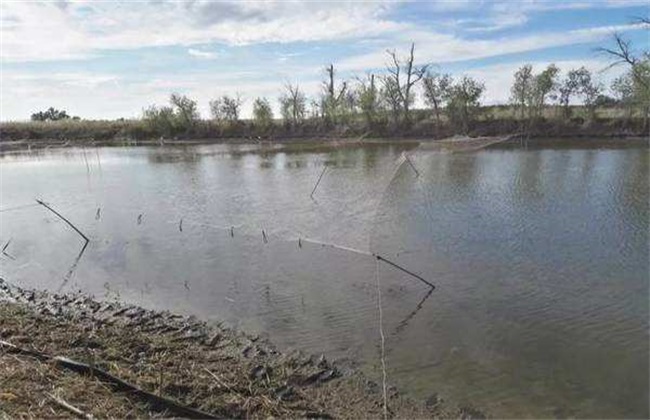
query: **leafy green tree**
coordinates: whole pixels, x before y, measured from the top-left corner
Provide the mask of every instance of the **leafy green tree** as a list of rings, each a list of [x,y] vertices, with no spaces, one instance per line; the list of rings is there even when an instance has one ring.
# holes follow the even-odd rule
[[[322,82],[321,107],[321,113],[324,119],[327,124],[334,124],[345,115],[348,110],[346,99],[348,99],[346,95],[348,92],[348,83],[345,81],[338,86],[336,85],[335,78],[335,70],[333,64],[330,65],[324,69],[327,75],[327,79]]]
[[[157,107],[153,105],[143,111],[143,119],[152,130],[162,136],[171,137],[174,133],[176,129],[176,116],[172,107],[166,106]]]
[[[571,117],[570,103],[572,97],[581,97],[588,112],[589,119],[595,118],[596,100],[603,90],[603,85],[593,80],[591,72],[583,66],[578,69],[574,69],[568,72],[567,76],[563,81],[560,87],[560,104],[562,107],[564,117],[567,118]]]
[[[555,92],[558,85],[557,77],[558,79],[559,69],[554,64],[550,64],[547,68],[533,78],[533,87],[530,93],[529,106],[531,114],[531,118],[539,118],[542,114],[547,98],[551,97],[555,97]]]
[[[374,74],[370,74],[364,79],[357,78],[358,85],[356,90],[357,96],[357,102],[359,107],[369,129],[372,128],[376,121],[381,108],[381,103],[379,91],[376,85]]]
[[[578,69],[574,69],[569,71],[566,78],[563,81],[559,89],[560,93],[559,101],[563,111],[563,116],[566,118],[570,117],[571,112],[569,107],[570,105],[571,97],[578,95],[580,93],[582,86],[590,82],[591,78],[590,72],[584,67]]]
[[[515,111],[519,110],[520,118],[523,119],[526,117],[526,109],[533,91],[534,79],[532,64],[526,64],[518,69],[514,76],[515,80],[511,89],[511,103],[514,105]]]
[[[518,69],[514,76],[513,86],[511,88],[511,96],[510,100],[522,120],[527,119],[530,125],[536,119],[541,117],[548,98],[554,98],[558,85],[557,77],[558,79],[559,69],[553,64],[550,65],[539,74],[534,74],[531,64],[526,64]]]
[[[158,107],[153,105],[143,111],[143,118],[152,130],[163,136],[171,136],[175,134],[183,132],[187,133],[191,132],[200,117],[196,102],[186,96],[173,93],[170,97],[170,106],[166,106]]]
[[[434,110],[435,117],[437,122],[440,123],[440,114],[446,98],[448,97],[449,92],[448,92],[453,80],[449,74],[436,74],[428,73],[423,77],[425,103]]]
[[[174,109],[177,127],[183,130],[189,130],[194,126],[195,122],[199,120],[200,116],[199,117],[197,102],[184,95],[173,93],[170,97],[170,103]]]
[[[466,76],[461,79],[451,84],[446,97],[447,103],[446,110],[453,125],[464,133],[468,133],[470,125],[477,115],[480,109],[480,99],[486,89],[484,84],[470,77]]]
[[[613,81],[611,88],[617,99],[627,108],[628,117],[632,116],[634,110],[638,110],[645,120],[650,112],[650,61],[646,60],[640,60],[624,74]]]
[[[272,126],[273,122],[273,114],[271,106],[269,102],[266,98],[257,98],[253,104],[253,119],[256,125],[260,127],[261,129],[266,131]]]
[[[57,121],[71,118],[65,110],[58,110],[50,106],[46,111],[40,111],[31,115],[31,121]]]
[[[394,78],[384,76],[381,78],[382,86],[380,93],[381,100],[389,111],[395,125],[399,124],[403,110],[403,106],[401,90],[399,85]]]
[[[650,116],[650,52],[647,48],[641,51],[635,51],[631,42],[623,37],[619,34],[614,34],[614,46],[610,48],[604,47],[599,50],[611,56],[613,61],[610,67],[621,65],[625,65],[629,68],[627,73],[623,79],[619,80],[619,86],[613,86],[614,89],[624,94],[627,103],[629,107],[635,107],[639,109],[644,119],[644,130],[648,130],[648,124]],[[650,18],[646,17],[641,17],[636,19],[636,23],[641,25],[645,30],[650,30]]]

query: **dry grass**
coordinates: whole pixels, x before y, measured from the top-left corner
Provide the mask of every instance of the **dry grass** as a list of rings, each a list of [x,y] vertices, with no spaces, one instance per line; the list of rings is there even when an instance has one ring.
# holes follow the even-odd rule
[[[227,418],[310,417],[375,418],[382,417],[382,400],[377,385],[354,372],[346,372],[322,359],[311,358],[297,353],[286,355],[279,354],[266,342],[228,329],[210,326],[192,319],[148,311],[135,307],[102,304],[83,297],[60,297],[14,289],[10,294],[14,302],[2,301],[3,290],[0,286],[0,338],[17,346],[57,356],[63,356],[98,367],[140,388],[214,415]],[[164,417],[170,414],[138,398],[115,390],[93,377],[80,375],[27,356],[0,350],[0,417],[18,418],[69,417],[73,415],[47,394],[57,396],[82,411],[95,417]],[[394,417],[411,418],[461,416],[461,411],[444,411],[442,406],[429,407],[401,396],[394,389],[389,397],[390,412]]]

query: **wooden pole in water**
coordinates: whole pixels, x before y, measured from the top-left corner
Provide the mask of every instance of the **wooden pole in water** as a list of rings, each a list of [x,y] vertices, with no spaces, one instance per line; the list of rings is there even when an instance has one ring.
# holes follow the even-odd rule
[[[375,254],[374,254],[377,259],[385,262],[390,265],[407,274],[417,279],[431,287],[433,289],[435,289],[435,285],[434,285],[425,279],[418,275],[395,263],[379,255]]]
[[[313,198],[313,195],[317,188],[319,184],[327,169],[327,167],[325,166],[318,179],[310,195],[311,198]]]
[[[404,154],[404,156],[406,160],[415,172],[417,177],[421,176],[419,172],[410,159],[407,154]]]
[[[317,241],[306,238],[305,237],[305,241],[320,245],[324,247],[329,247],[345,251],[353,252],[361,255],[370,256],[380,261],[382,261],[407,274],[412,277],[413,277],[422,282],[431,288],[435,290],[435,285],[430,282],[419,275],[384,257],[378,254],[365,251],[358,249],[353,248],[329,243]]]
[[[73,224],[67,219],[47,204],[41,200],[37,199],[36,200],[37,203],[43,206],[52,212],[60,218],[65,222],[81,236],[83,237],[86,242],[90,241],[88,237],[84,234]]]

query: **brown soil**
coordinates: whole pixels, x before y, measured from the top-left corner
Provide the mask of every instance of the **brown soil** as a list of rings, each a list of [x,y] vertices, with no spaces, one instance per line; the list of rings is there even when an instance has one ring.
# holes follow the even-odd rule
[[[230,418],[268,417],[299,418],[380,418],[384,416],[382,386],[367,379],[361,374],[329,362],[322,357],[309,357],[299,353],[280,354],[266,341],[217,325],[208,325],[196,319],[114,303],[101,303],[81,295],[56,295],[17,288],[0,279],[0,418],[109,417],[171,417],[176,413],[131,392],[117,391],[110,383],[93,375],[74,372],[52,359],[43,360],[12,348],[7,344],[53,356],[62,356],[104,371],[145,391],[217,417]],[[435,398],[424,404],[402,395],[390,386],[387,397],[387,417],[403,418],[479,417],[483,414],[470,408],[451,409]]]

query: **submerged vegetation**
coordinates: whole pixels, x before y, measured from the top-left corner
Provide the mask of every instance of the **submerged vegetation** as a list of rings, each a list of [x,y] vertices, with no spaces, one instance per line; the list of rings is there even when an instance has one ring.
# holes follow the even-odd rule
[[[286,83],[278,99],[279,116],[274,115],[270,99],[262,97],[253,99],[252,119],[241,119],[242,96],[224,95],[209,102],[210,119],[201,118],[196,100],[177,93],[170,94],[169,105],[147,107],[139,120],[93,121],[71,119],[66,112],[52,109],[32,115],[32,123],[8,122],[0,125],[0,135],[3,140],[56,140],[129,141],[176,139],[277,139],[301,137],[358,137],[362,136],[403,137],[413,136],[440,137],[456,134],[493,135],[517,132],[533,135],[576,135],[587,134],[616,135],[642,135],[647,132],[650,109],[650,55],[647,50],[635,55],[629,42],[615,34],[614,47],[600,49],[614,59],[611,66],[626,65],[626,71],[609,86],[610,95],[606,95],[606,86],[586,67],[573,69],[564,74],[553,63],[537,74],[529,63],[522,66],[514,74],[509,104],[485,107],[481,102],[486,88],[483,82],[469,76],[455,78],[448,74],[433,72],[429,65],[416,65],[414,43],[404,58],[394,51],[387,51],[389,63],[383,73],[366,75],[349,80],[337,80],[335,65],[326,66],[321,91],[315,98],[309,98],[298,84]],[[415,109],[416,94],[421,95],[423,108]]]

